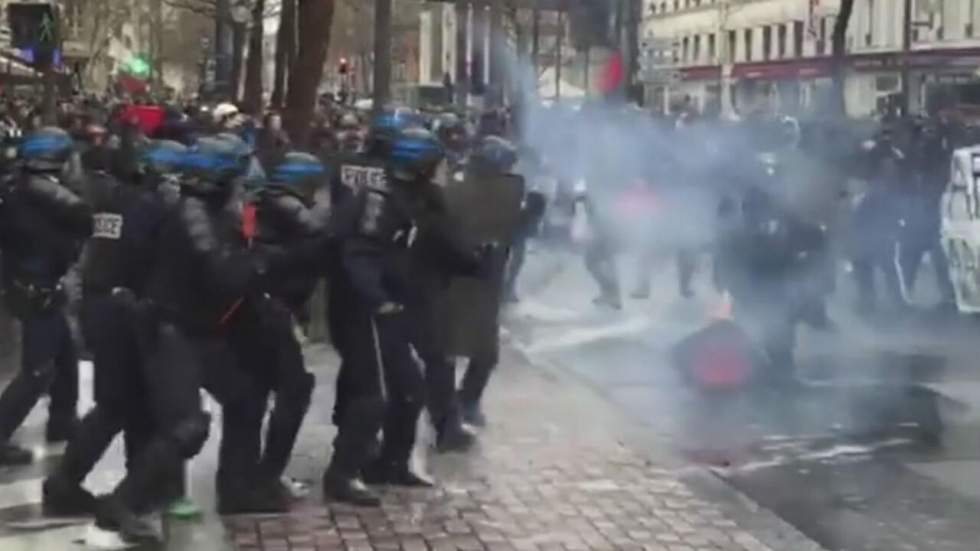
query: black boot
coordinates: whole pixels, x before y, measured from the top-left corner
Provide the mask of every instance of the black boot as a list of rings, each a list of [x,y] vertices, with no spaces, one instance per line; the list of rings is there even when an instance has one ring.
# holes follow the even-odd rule
[[[249,514],[266,514],[287,513],[290,508],[290,498],[283,490],[278,480],[273,482],[264,482],[248,487],[240,487],[239,491],[219,493],[217,511],[222,515]]]
[[[389,462],[378,459],[363,470],[363,478],[365,483],[373,485],[386,485],[415,488],[429,488],[434,487],[435,483],[426,477],[412,472],[408,465],[401,462]]]
[[[377,507],[381,505],[381,498],[370,490],[359,479],[338,474],[328,469],[323,478],[322,483],[323,494],[325,500],[345,503],[361,507]]]
[[[465,422],[476,427],[484,428],[487,424],[487,420],[478,401],[471,403],[464,403],[462,406],[462,415]]]
[[[17,466],[28,465],[33,462],[33,453],[29,450],[20,447],[10,443],[0,446],[0,466]]]
[[[458,418],[452,418],[446,420],[437,431],[436,442],[436,448],[438,452],[443,453],[464,452],[469,450],[476,444],[477,440],[476,435],[465,427]]]
[[[380,507],[381,499],[365,486],[358,477],[362,468],[371,462],[372,451],[377,444],[377,437],[385,407],[384,401],[377,397],[354,399],[346,406],[340,429],[334,443],[334,454],[322,480],[323,495],[326,500],[337,501],[363,507]]]
[[[65,517],[91,515],[95,510],[95,499],[93,495],[79,485],[65,482],[54,475],[43,482],[42,506],[43,512],[46,516]]]
[[[96,526],[103,530],[118,532],[120,536],[124,541],[135,544],[158,543],[163,539],[153,525],[143,520],[127,507],[119,497],[111,494],[98,498],[96,505]]]

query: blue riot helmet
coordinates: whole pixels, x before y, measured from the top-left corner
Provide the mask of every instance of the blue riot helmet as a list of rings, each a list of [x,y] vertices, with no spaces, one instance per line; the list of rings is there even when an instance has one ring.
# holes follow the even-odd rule
[[[365,144],[367,153],[380,156],[387,156],[392,143],[403,130],[419,126],[418,120],[408,111],[403,109],[398,109],[391,111],[386,111],[376,116],[371,122]]]
[[[143,151],[140,157],[141,167],[144,173],[155,176],[166,176],[180,173],[184,167],[185,157],[188,151],[187,147],[178,142],[170,140],[157,140],[149,144]]]
[[[233,182],[247,174],[251,163],[252,149],[239,137],[233,134],[224,133],[201,138],[187,151],[184,157],[183,168],[194,181],[194,187],[204,192],[219,191],[230,187]]]
[[[518,159],[517,148],[509,141],[498,136],[490,136],[481,138],[470,158],[470,164],[473,169],[479,172],[495,174],[506,174],[511,172]]]
[[[287,186],[299,186],[311,181],[320,182],[326,173],[326,168],[317,157],[308,153],[297,151],[291,151],[284,156],[281,161],[271,166],[268,172],[268,179],[270,183]]]
[[[392,176],[396,181],[413,182],[430,179],[434,176],[436,170],[445,157],[445,151],[436,137],[429,131],[422,128],[410,128],[400,132],[391,145],[388,157]]]
[[[19,145],[17,151],[18,158],[22,161],[27,170],[33,172],[49,172],[56,173],[61,171],[71,156],[73,149],[73,140],[66,131],[56,127],[43,127],[26,135]]]
[[[274,164],[268,168],[268,185],[286,189],[307,198],[312,198],[316,191],[326,186],[327,168],[317,157],[308,153],[297,151],[290,151]]]

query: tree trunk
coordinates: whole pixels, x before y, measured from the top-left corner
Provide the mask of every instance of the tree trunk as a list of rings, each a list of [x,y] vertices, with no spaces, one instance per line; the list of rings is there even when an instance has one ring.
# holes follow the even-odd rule
[[[244,24],[235,22],[231,24],[232,34],[232,60],[229,95],[229,99],[234,102],[238,102],[241,85],[244,63],[244,54],[246,38],[246,28]]]
[[[375,0],[373,88],[373,109],[375,113],[380,113],[386,106],[391,96],[391,91],[392,7],[392,0]]]
[[[289,75],[288,92],[286,107],[286,127],[292,142],[302,147],[307,144],[310,133],[310,123],[313,118],[317,99],[318,88],[322,77],[328,49],[335,4],[334,0],[300,0],[297,11],[299,43],[299,50]]]
[[[163,75],[164,65],[163,55],[164,49],[164,27],[163,0],[153,0],[151,13],[152,23],[150,32],[152,38],[151,53],[153,68],[153,81],[158,93],[160,92],[164,83]]]
[[[275,67],[273,89],[270,103],[277,108],[282,108],[286,95],[286,85],[291,66],[295,60],[296,48],[296,0],[281,0],[280,24],[277,36]]]
[[[253,9],[251,30],[244,88],[243,105],[245,112],[254,115],[258,115],[262,108],[263,82],[263,48],[264,30],[263,26],[265,6],[265,0],[256,0]]]
[[[839,13],[832,32],[833,84],[832,108],[834,113],[840,116],[846,116],[846,106],[844,80],[845,80],[846,35],[849,23],[853,12],[854,0],[841,0]]]

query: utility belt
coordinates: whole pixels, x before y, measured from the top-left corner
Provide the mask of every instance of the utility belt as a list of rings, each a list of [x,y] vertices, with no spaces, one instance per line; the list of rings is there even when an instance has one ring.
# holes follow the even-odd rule
[[[12,280],[4,286],[3,295],[6,306],[15,317],[22,318],[42,313],[51,312],[64,306],[67,301],[63,285],[59,283],[52,286],[47,286],[24,282],[19,280]]]

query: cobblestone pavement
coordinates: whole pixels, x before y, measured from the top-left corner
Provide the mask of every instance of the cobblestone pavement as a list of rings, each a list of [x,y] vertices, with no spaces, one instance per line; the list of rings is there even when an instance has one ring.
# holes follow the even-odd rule
[[[236,549],[243,551],[383,550],[546,551],[552,550],[747,551],[782,549],[797,551],[806,542],[783,539],[781,547],[761,542],[756,533],[732,519],[730,502],[722,507],[684,481],[686,471],[654,459],[642,446],[627,445],[642,437],[623,429],[628,422],[610,405],[579,383],[527,365],[517,354],[508,353],[490,387],[486,408],[491,424],[482,434],[480,446],[466,455],[421,453],[420,461],[440,482],[437,490],[386,490],[381,510],[360,509],[334,504],[322,504],[316,492],[287,516],[228,516],[224,521]],[[292,473],[316,481],[332,431],[321,423],[329,417],[320,409],[333,402],[325,385],[302,437],[304,443],[292,467]],[[740,503],[740,513],[751,516],[750,506]],[[323,371],[319,375],[324,382],[330,376]]]

